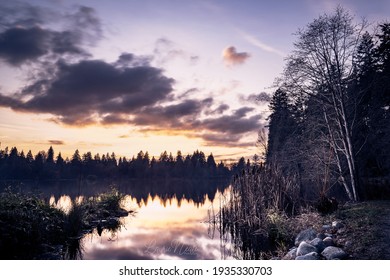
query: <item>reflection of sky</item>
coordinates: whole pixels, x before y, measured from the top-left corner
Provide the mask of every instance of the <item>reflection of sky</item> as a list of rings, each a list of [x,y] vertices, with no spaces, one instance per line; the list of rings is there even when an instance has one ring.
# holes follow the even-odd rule
[[[101,237],[96,234],[91,234],[85,237],[83,241],[84,253],[84,259],[199,259],[222,259],[220,238],[217,234],[212,238],[208,233],[209,225],[204,222],[208,220],[208,211],[214,207],[214,209],[219,206],[218,192],[213,204],[208,198],[205,204],[200,206],[186,200],[182,201],[180,207],[175,199],[165,205],[159,197],[149,197],[145,204],[138,207],[135,199],[128,197],[126,203],[126,207],[131,208],[137,208],[137,214],[133,217],[129,216],[124,218],[124,227],[114,235],[108,231],[104,231]]]

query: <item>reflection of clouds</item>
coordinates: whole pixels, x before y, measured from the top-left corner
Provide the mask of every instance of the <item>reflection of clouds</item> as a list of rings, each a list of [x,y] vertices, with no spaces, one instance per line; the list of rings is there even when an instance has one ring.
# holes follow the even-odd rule
[[[125,217],[125,226],[117,234],[117,239],[113,242],[108,241],[110,233],[104,232],[102,237],[92,236],[86,237],[84,259],[135,259],[139,260],[150,259],[160,260],[165,259],[182,259],[186,260],[199,259],[221,259],[220,240],[216,235],[213,240],[208,234],[208,225],[204,222],[207,217],[207,210],[209,205],[197,208],[194,204],[184,203],[179,207],[176,205],[161,206],[159,199],[155,197],[153,201],[148,201],[148,206],[139,208],[136,217]],[[160,207],[153,208],[158,204]]]
[[[207,225],[196,224],[191,227],[179,227],[175,228],[171,227],[167,228],[146,228],[122,230],[118,235],[118,239],[113,242],[108,241],[109,232],[104,234],[100,237],[94,236],[84,243],[85,247],[84,259],[121,259],[122,256],[125,259],[184,259],[188,260],[197,259],[220,259],[220,249],[219,239],[212,239],[208,237],[207,230]]]

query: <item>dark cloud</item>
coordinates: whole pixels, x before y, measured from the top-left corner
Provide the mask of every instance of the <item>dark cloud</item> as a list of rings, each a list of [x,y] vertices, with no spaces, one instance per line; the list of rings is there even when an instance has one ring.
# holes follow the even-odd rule
[[[222,55],[226,65],[230,66],[239,64],[243,64],[250,56],[250,54],[246,52],[237,52],[235,47],[234,46],[230,46],[223,50]]]
[[[27,29],[23,28],[15,27],[7,30],[0,34],[0,57],[10,64],[15,66],[19,65],[24,62],[30,60],[34,60],[48,53],[48,35],[45,31],[40,28],[36,27]]]
[[[133,54],[129,53],[122,53],[119,57],[117,61],[116,60],[115,65],[120,67],[133,66],[149,66],[151,61],[152,57],[142,56],[137,56]]]
[[[255,145],[251,142],[239,142],[243,137],[251,133],[258,131],[263,125],[261,121],[262,115],[247,116],[247,113],[251,112],[255,109],[248,107],[244,107],[235,111],[230,114],[226,114],[217,117],[211,116],[200,118],[201,109],[206,110],[207,106],[190,106],[194,109],[191,113],[186,115],[180,110],[180,114],[175,106],[164,107],[154,112],[137,116],[133,121],[133,124],[146,127],[142,132],[152,132],[157,133],[162,130],[165,134],[168,130],[170,135],[184,135],[191,138],[202,138],[206,145],[215,146],[245,147]],[[185,108],[188,104],[182,107]]]
[[[248,96],[241,95],[239,96],[239,100],[244,103],[248,103],[247,102],[254,104],[252,103],[268,103],[271,101],[272,97],[271,95],[265,92],[260,92],[262,93],[255,94],[251,94]]]
[[[58,30],[51,29],[47,25],[55,21],[52,17],[44,16],[45,13],[54,15],[55,13],[47,9],[36,7],[26,4],[24,5],[15,3],[15,6],[8,5],[5,9],[11,12],[18,6],[20,10],[16,11],[14,16],[5,17],[0,20],[0,58],[4,61],[13,66],[19,66],[27,62],[37,62],[38,58],[53,59],[58,59],[66,55],[87,56],[89,52],[85,50],[85,45],[91,44],[102,37],[101,24],[93,9],[83,6],[79,7],[77,11],[68,15],[63,15],[57,14],[56,21],[61,21],[62,29]]]
[[[55,54],[59,55],[68,54],[85,55],[88,53],[80,47],[81,40],[78,35],[70,31],[58,32],[45,29],[38,27],[26,28],[17,27],[8,29],[2,33],[0,33],[0,57],[8,63],[14,66],[18,66],[26,62],[34,61],[43,56],[49,54]]]
[[[195,121],[199,116],[203,110],[212,104],[213,100],[211,98],[207,98],[203,100],[197,100],[191,99],[185,100],[180,103],[172,105],[161,106],[147,107],[137,113],[137,115],[133,121],[134,124],[139,125],[157,125],[166,129],[168,128],[179,129],[181,128],[186,129],[190,127],[191,123]]]
[[[129,135],[121,135],[117,137],[121,139],[128,138],[129,138]]]
[[[261,125],[260,121],[262,117],[261,115],[256,115],[249,117],[245,117],[241,114],[224,115],[220,117],[216,118],[209,118],[199,122],[198,125],[199,126],[210,131],[225,133],[233,135],[240,134],[244,134],[250,132],[257,131]]]
[[[242,134],[238,134],[234,135],[226,133],[205,133],[201,135],[201,137],[207,146],[215,146],[236,147],[247,147],[254,146],[254,142],[241,142]]]
[[[101,22],[93,8],[84,6],[79,6],[76,11],[64,16],[68,19],[69,25],[69,30],[73,30],[78,33],[86,39],[89,43],[93,43],[95,40],[99,40],[103,35],[102,26]]]
[[[255,108],[247,107],[243,107],[234,111],[234,116],[238,118],[241,118],[246,116],[247,114],[248,113],[253,111],[254,109]]]
[[[0,4],[0,28],[9,28],[17,26],[28,27],[36,26],[41,25],[45,23],[50,20],[53,20],[58,17],[52,10],[39,6],[34,6],[30,4],[12,0],[2,0]]]
[[[54,115],[56,121],[72,125],[82,125],[98,123],[100,118],[106,123],[117,123],[122,121],[118,118],[118,114],[131,114],[145,106],[150,106],[166,99],[172,90],[173,80],[164,76],[161,69],[148,66],[128,67],[121,67],[99,60],[84,60],[70,65],[62,61],[57,63],[57,70],[54,76],[48,79],[37,80],[22,90],[23,96],[31,97],[27,101],[0,95],[0,105],[4,107],[10,107],[15,110],[40,113],[50,113]]]
[[[63,145],[66,143],[64,141],[60,140],[48,140],[49,144],[56,145]]]
[[[205,111],[206,115],[218,115],[222,114],[231,107],[228,106],[230,105],[224,104],[220,104],[218,107],[213,109],[214,108],[209,108],[209,109]]]
[[[196,93],[200,91],[198,88],[191,88],[187,90],[182,93],[177,97],[180,99],[182,99],[194,93]]]

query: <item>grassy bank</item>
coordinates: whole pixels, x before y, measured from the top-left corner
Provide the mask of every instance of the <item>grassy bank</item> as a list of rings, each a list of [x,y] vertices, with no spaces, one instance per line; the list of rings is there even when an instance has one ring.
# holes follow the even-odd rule
[[[353,259],[370,260],[377,260],[390,259],[390,245],[389,241],[390,233],[390,201],[385,201],[369,201],[352,204],[347,204],[341,207],[340,210],[333,214],[334,218],[342,221],[346,226],[346,230],[340,238],[340,241],[345,244],[347,240],[351,244],[346,247],[346,251],[351,255]]]
[[[16,193],[8,189],[0,194],[0,228],[2,229],[0,233],[0,259],[78,259],[82,257],[82,244],[80,244],[80,240],[86,232],[90,232],[96,230],[100,235],[103,229],[109,229],[113,230],[117,229],[122,225],[118,217],[128,215],[129,212],[121,208],[121,203],[124,196],[114,189],[79,203],[74,202],[71,208],[65,212],[50,205],[42,199],[35,195]]]

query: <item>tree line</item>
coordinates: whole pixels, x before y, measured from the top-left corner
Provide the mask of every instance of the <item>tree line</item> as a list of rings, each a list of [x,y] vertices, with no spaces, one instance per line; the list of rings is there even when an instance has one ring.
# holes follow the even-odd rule
[[[265,157],[267,165],[277,165],[282,169],[284,174],[293,174],[299,178],[301,191],[309,195],[327,195],[342,191],[349,200],[355,201],[370,197],[370,185],[373,180],[388,182],[390,169],[390,22],[379,23],[371,33],[367,31],[368,24],[365,20],[356,24],[354,18],[342,8],[338,7],[333,14],[324,14],[297,32],[293,52],[288,56],[283,74],[277,81],[277,88],[273,95],[270,105],[269,128],[268,141],[259,132],[259,142],[266,145]],[[378,184],[376,191],[383,187]]]
[[[154,178],[188,178],[192,179],[209,178],[227,178],[245,168],[250,162],[245,160],[243,157],[237,162],[229,166],[222,161],[217,164],[212,153],[207,156],[200,150],[184,156],[179,150],[174,158],[173,153],[162,152],[159,158],[150,157],[148,152],[141,151],[130,159],[123,157],[117,158],[116,153],[98,154],[92,155],[91,151],[80,155],[79,149],[75,151],[71,158],[63,158],[60,151],[56,157],[52,146],[47,151],[40,151],[34,156],[30,149],[25,155],[24,151],[19,152],[15,146],[9,150],[7,146],[4,150],[0,149],[0,179],[5,180],[44,180],[48,179],[52,180],[65,179],[85,179],[102,178],[106,179],[123,178],[137,178],[141,179]]]

